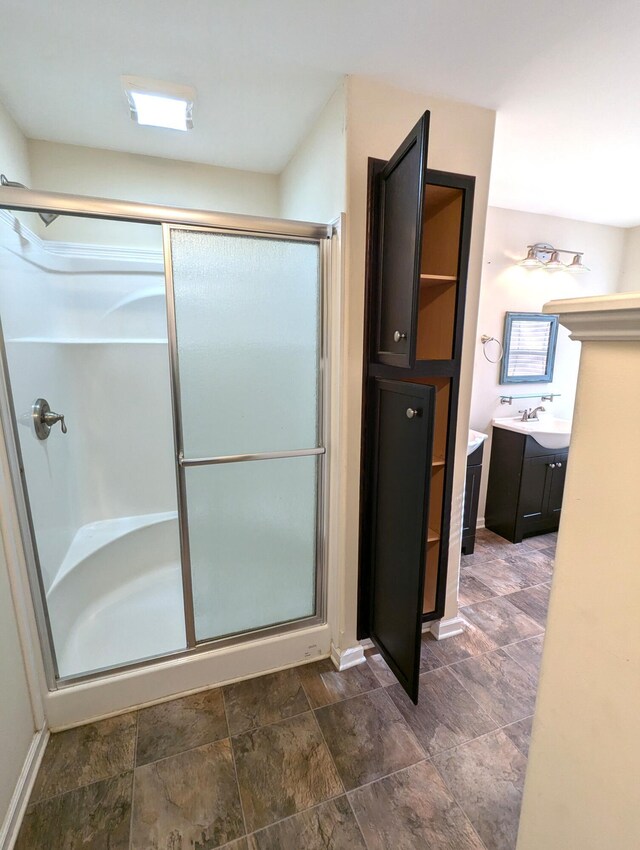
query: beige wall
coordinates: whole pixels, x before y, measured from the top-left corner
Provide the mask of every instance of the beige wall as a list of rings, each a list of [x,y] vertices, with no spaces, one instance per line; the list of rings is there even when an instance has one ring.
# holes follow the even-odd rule
[[[426,109],[431,110],[431,129],[428,162],[432,168],[476,176],[476,186],[458,425],[458,445],[454,478],[449,581],[445,617],[456,615],[462,499],[475,334],[482,254],[495,118],[493,111],[402,90],[355,75],[347,79],[347,197],[346,280],[342,441],[344,482],[344,522],[341,550],[345,571],[345,585],[342,592],[345,607],[340,640],[342,647],[355,642],[357,584],[363,316],[366,228],[367,157],[389,158]]]
[[[193,163],[50,142],[29,140],[28,147],[32,187],[41,190],[127,200],[165,205],[271,217],[279,215],[279,187],[277,175],[243,171]],[[67,217],[59,219],[46,230],[51,239],[73,242],[91,241],[109,244],[130,244],[134,231],[128,223],[108,223],[102,229],[97,221]],[[139,245],[145,244],[145,230],[140,226],[134,230]],[[156,247],[158,237],[151,231],[148,239],[149,247]]]
[[[280,176],[280,215],[284,218],[324,223],[332,221],[346,208],[346,152],[345,121],[346,97],[345,86],[342,82],[327,103],[308,134],[299,146]]]
[[[20,182],[28,186],[31,180],[31,175],[28,158],[27,143],[21,131],[0,102],[0,172],[6,175],[9,180]]]
[[[619,289],[622,291],[640,291],[640,227],[630,228],[625,231],[625,253],[623,269]]]
[[[35,731],[35,727],[21,648],[4,553],[0,546],[0,754],[0,833],[19,777],[26,759]]]
[[[554,298],[569,298],[615,292],[619,285],[625,245],[625,229],[524,212],[490,207],[488,212],[479,307],[478,332],[473,342],[475,354],[470,426],[490,435],[485,447],[479,511],[479,520],[484,519],[491,444],[491,421],[494,417],[515,415],[525,406],[534,407],[541,403],[539,399],[515,401],[511,406],[500,406],[499,395],[513,393],[561,393],[561,398],[545,405],[549,413],[566,418],[572,418],[580,354],[580,344],[570,340],[568,331],[560,327],[555,364],[554,379],[551,384],[515,384],[503,385],[499,383],[500,366],[489,363],[483,356],[480,334],[488,334],[502,341],[505,311],[540,312],[544,303]],[[585,252],[585,263],[592,271],[579,275],[563,272],[551,273],[542,269],[530,271],[514,264],[526,254],[526,246],[534,242],[544,242]],[[487,355],[495,359],[498,349],[494,342],[486,347]]]
[[[0,173],[4,174],[8,180],[21,183],[29,187],[31,186],[31,172],[28,153],[28,144],[22,132],[0,101]],[[35,214],[25,213],[19,213],[17,217],[34,230],[40,233],[40,220]]]
[[[0,832],[19,776],[24,764],[35,729],[24,663],[3,548],[0,545]],[[10,179],[30,185],[30,174],[25,139],[12,119],[0,104],[0,170]]]
[[[640,380],[640,341],[630,342],[584,342],[569,463],[519,834],[517,850],[600,850],[605,847],[632,849],[640,845],[640,644],[638,624],[640,617],[640,557],[638,553],[640,450],[638,435],[640,396],[635,390]]]

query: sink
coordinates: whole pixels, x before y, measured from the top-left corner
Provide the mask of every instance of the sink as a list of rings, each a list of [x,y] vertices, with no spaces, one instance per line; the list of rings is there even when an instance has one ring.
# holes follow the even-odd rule
[[[468,443],[467,448],[467,456],[471,455],[488,437],[488,435],[481,432],[476,431],[472,429],[469,429]]]
[[[497,418],[493,420],[493,426],[532,436],[535,441],[544,448],[555,450],[569,448],[571,433],[571,421],[544,415],[541,419],[524,422],[518,417]]]

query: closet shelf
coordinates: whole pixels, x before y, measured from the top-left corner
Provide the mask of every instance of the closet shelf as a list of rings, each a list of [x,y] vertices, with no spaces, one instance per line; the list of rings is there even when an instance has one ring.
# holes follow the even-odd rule
[[[439,531],[432,529],[430,526],[428,529],[427,542],[435,542],[440,539],[440,535]]]
[[[421,274],[420,277],[421,284],[430,285],[438,285],[456,283],[458,279],[456,275]]]
[[[441,457],[434,456],[432,462],[432,467],[443,467],[445,464],[445,458]]]

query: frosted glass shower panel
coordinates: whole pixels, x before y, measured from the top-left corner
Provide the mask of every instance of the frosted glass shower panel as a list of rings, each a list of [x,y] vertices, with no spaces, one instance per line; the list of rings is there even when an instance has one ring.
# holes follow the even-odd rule
[[[184,454],[186,458],[219,456],[312,448],[318,445],[317,421],[320,342],[320,301],[319,244],[315,242],[172,228],[170,232]]]
[[[201,641],[312,616],[315,612],[317,456],[307,456],[187,468],[186,481],[196,638]]]

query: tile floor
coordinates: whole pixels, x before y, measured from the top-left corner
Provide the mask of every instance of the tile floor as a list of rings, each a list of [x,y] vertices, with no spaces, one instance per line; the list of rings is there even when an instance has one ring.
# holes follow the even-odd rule
[[[15,850],[208,850],[219,847],[242,850],[511,850],[515,844],[555,546],[555,534],[536,538],[514,546],[484,530],[478,534],[475,554],[462,558],[461,610],[469,626],[464,634],[439,642],[427,635],[423,641],[420,705],[412,705],[377,652],[368,650],[367,663],[339,674],[327,660],[201,693],[54,735],[49,743]]]

